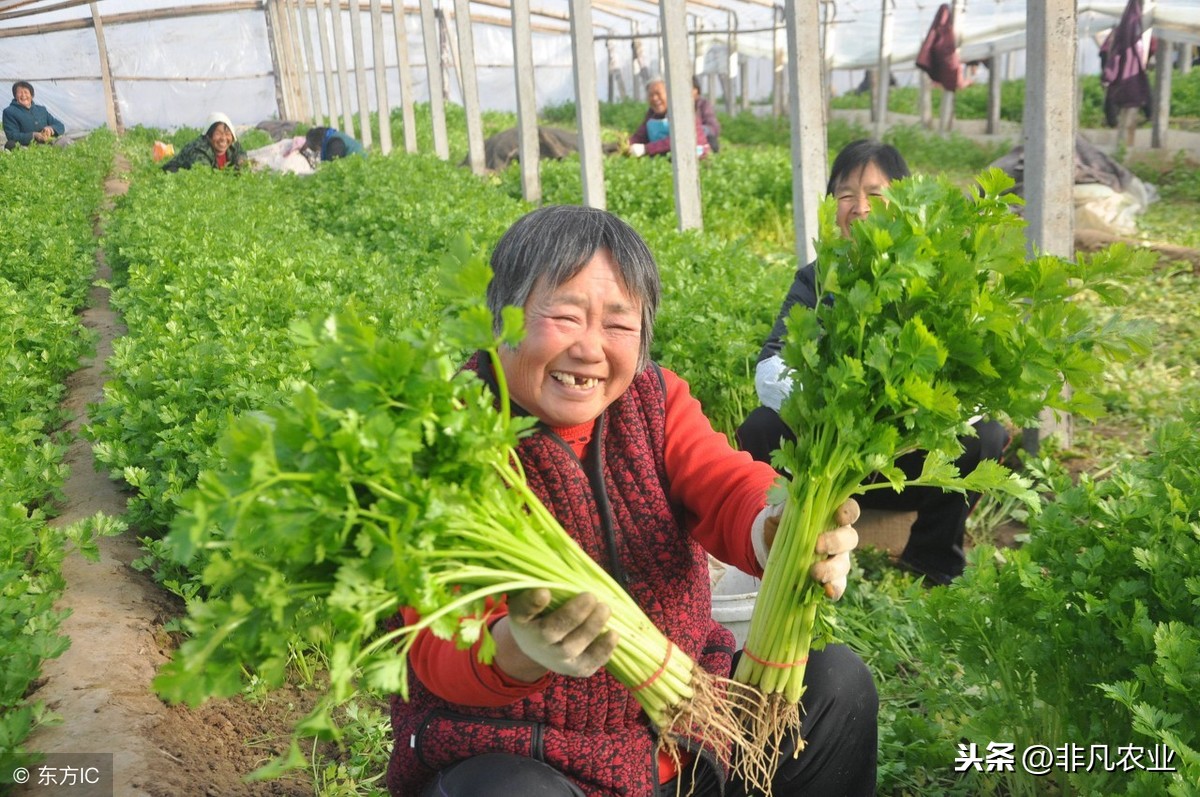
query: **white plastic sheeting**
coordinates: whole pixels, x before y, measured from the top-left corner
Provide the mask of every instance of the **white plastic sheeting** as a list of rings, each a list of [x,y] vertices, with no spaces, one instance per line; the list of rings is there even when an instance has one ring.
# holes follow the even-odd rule
[[[184,0],[167,5],[161,0],[99,0],[95,5],[102,17],[121,124],[162,127],[199,126],[211,111],[222,110],[240,126],[280,116],[264,6],[156,21],[120,22],[122,15],[165,8],[184,9],[210,4],[201,0]],[[0,86],[22,78],[34,83],[36,98],[75,131],[105,125],[106,113],[96,37],[88,4],[42,12],[38,8],[62,5],[51,0],[0,0]],[[742,33],[732,40],[727,32],[733,22],[740,31],[768,28],[781,16],[773,8],[743,0],[726,0],[722,9],[690,5],[688,22],[699,74],[729,65],[729,45],[742,57],[750,99],[764,99],[773,88],[774,48],[783,40],[770,32]],[[840,0],[822,5],[836,92],[853,86],[878,62],[880,22],[885,0]],[[1022,75],[1026,0],[968,0],[955,29],[962,41],[963,62],[1011,51],[1016,55],[1004,76]],[[484,109],[515,109],[511,29],[477,21],[473,27],[480,96]],[[538,107],[573,99],[572,68],[567,23],[534,16],[535,22],[562,27],[562,33],[533,32]],[[892,65],[903,83],[916,79],[911,64],[939,4],[931,0],[895,0],[892,6]],[[611,5],[595,0],[596,66],[604,99],[609,60],[604,35],[654,34],[660,27],[654,6],[639,14],[629,2]],[[1174,40],[1200,44],[1200,0],[1145,0],[1145,23]],[[1099,70],[1095,33],[1116,24],[1124,2],[1079,2],[1080,70],[1093,73]],[[405,16],[415,102],[428,100],[420,17],[416,7],[408,8]],[[387,14],[383,28],[389,104],[398,108],[400,92],[392,18]],[[364,3],[362,33],[370,106],[375,109],[372,34]],[[616,40],[615,53],[627,87],[632,86],[632,40]],[[657,72],[661,49],[656,38],[642,39],[650,71]],[[349,13],[342,11],[345,58],[354,65]],[[534,0],[532,9],[566,14],[565,0]],[[459,83],[452,69],[448,74],[447,91],[451,102],[461,102]],[[88,20],[88,26],[73,30],[49,30],[63,20]],[[453,3],[443,0],[440,4],[453,37]],[[503,9],[479,6],[480,17],[503,18]],[[350,105],[357,111],[357,88],[350,74]],[[330,109],[323,81],[319,81],[322,111]],[[317,36],[315,11],[308,9],[311,31]],[[314,47],[318,70],[324,70],[319,47]]]

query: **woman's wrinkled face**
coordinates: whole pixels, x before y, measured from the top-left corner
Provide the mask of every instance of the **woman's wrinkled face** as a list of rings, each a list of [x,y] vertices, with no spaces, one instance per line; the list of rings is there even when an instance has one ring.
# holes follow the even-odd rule
[[[517,348],[501,347],[501,360],[512,398],[516,403],[552,427],[569,427],[593,421],[628,388],[637,372],[641,342],[642,313],[640,304],[629,295],[608,250],[599,250],[576,276],[553,290],[537,285],[524,306],[526,335]]]
[[[887,176],[876,164],[872,162],[849,174],[837,185],[834,195],[837,201],[837,223],[843,235],[848,237],[851,223],[866,218],[870,211],[870,198],[875,197],[882,197],[883,190],[891,183]]]
[[[217,123],[213,127],[209,135],[209,139],[214,150],[217,154],[221,154],[227,151],[233,142],[233,136],[228,126],[223,123]]]
[[[14,98],[18,104],[27,109],[31,108],[33,98],[33,94],[28,88],[21,86],[15,90]]]
[[[665,84],[661,82],[655,82],[648,87],[647,92],[648,103],[651,110],[656,114],[661,114],[667,112],[667,96]]]

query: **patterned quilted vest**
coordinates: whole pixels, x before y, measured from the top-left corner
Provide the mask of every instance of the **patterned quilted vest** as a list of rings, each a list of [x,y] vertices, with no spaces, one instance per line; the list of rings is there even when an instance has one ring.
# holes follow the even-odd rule
[[[518,445],[531,488],[582,546],[630,592],[651,620],[679,647],[711,672],[728,675],[733,644],[732,635],[711,620],[711,599],[706,554],[684,531],[680,508],[670,503],[664,463],[665,391],[661,370],[652,365],[636,378],[628,390],[599,417],[584,463],[563,440],[543,426]],[[493,752],[520,754],[540,760],[569,775],[589,797],[651,797],[659,784],[655,732],[631,693],[603,670],[586,679],[555,676],[545,690],[500,709],[451,704],[432,694],[410,673],[410,701],[392,698],[392,720],[396,745],[388,767],[387,784],[394,797],[418,797],[435,773],[466,757]],[[475,357],[466,366],[480,371]]]

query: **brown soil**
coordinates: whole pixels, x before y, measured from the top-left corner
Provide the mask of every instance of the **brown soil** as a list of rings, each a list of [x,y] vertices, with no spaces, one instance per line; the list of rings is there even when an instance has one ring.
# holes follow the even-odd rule
[[[100,540],[101,560],[94,564],[73,553],[62,566],[67,586],[58,606],[71,611],[61,628],[72,644],[62,656],[45,662],[33,699],[42,701],[63,720],[57,725],[39,727],[23,747],[43,753],[100,753],[113,755],[113,789],[91,792],[84,788],[72,788],[70,794],[166,797],[256,797],[260,795],[312,795],[315,791],[306,773],[267,783],[246,783],[243,776],[285,750],[290,726],[311,703],[305,692],[284,689],[256,702],[240,699],[212,701],[196,710],[163,704],[152,690],[151,681],[174,645],[163,624],[182,613],[182,604],[130,564],[142,554],[134,529],[120,536]],[[109,306],[107,288],[93,287],[82,322],[100,336],[94,358],[68,379],[65,406],[75,418],[66,429],[75,434],[84,423],[88,403],[100,401],[113,339],[125,332],[120,320]],[[125,513],[126,497],[117,483],[95,470],[89,442],[77,437],[69,450],[70,477],[65,486],[66,503],[55,524],[67,524],[101,511],[113,517]],[[128,164],[121,161],[106,186],[109,197],[125,193]],[[98,257],[97,278],[109,279],[110,273],[101,253]],[[45,788],[32,787],[14,792],[22,797],[48,794]]]

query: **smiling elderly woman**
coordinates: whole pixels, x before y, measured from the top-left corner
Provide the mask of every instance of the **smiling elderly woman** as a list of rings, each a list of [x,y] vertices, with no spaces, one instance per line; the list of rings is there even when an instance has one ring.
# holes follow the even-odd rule
[[[541,421],[517,449],[530,486],[568,532],[624,586],[671,641],[712,673],[728,677],[735,655],[732,634],[712,620],[707,553],[750,573],[763,572],[755,551],[770,545],[778,508],[766,506],[766,493],[777,474],[734,448],[712,428],[684,380],[648,359],[661,284],[656,265],[643,240],[625,223],[605,211],[579,207],[546,207],[526,215],[511,227],[494,250],[488,302],[497,324],[504,306],[523,307],[527,334],[517,347],[501,351],[501,364],[515,404]],[[392,794],[486,797],[497,795],[625,796],[746,794],[746,785],[729,776],[708,749],[681,739],[682,763],[658,756],[654,729],[632,695],[603,669],[617,641],[605,628],[610,609],[586,593],[549,612],[545,589],[512,594],[491,620],[496,653],[489,664],[480,663],[478,647],[462,651],[426,632],[410,650],[410,700],[392,699],[394,749],[386,778]],[[833,644],[811,655],[805,692],[804,753],[793,758],[791,739],[777,752],[782,762],[773,788],[777,797],[804,794],[873,795],[875,786],[877,698],[870,673],[850,649]],[[858,534],[849,525],[822,535],[813,576],[841,596]],[[466,365],[493,383],[486,359],[475,355]]]
[[[11,149],[20,146],[28,146],[34,143],[48,143],[65,132],[64,124],[47,110],[45,106],[33,102],[34,96],[33,86],[27,81],[20,80],[14,83],[12,87],[13,98],[10,104],[2,113],[3,130],[6,138],[5,147]]]

